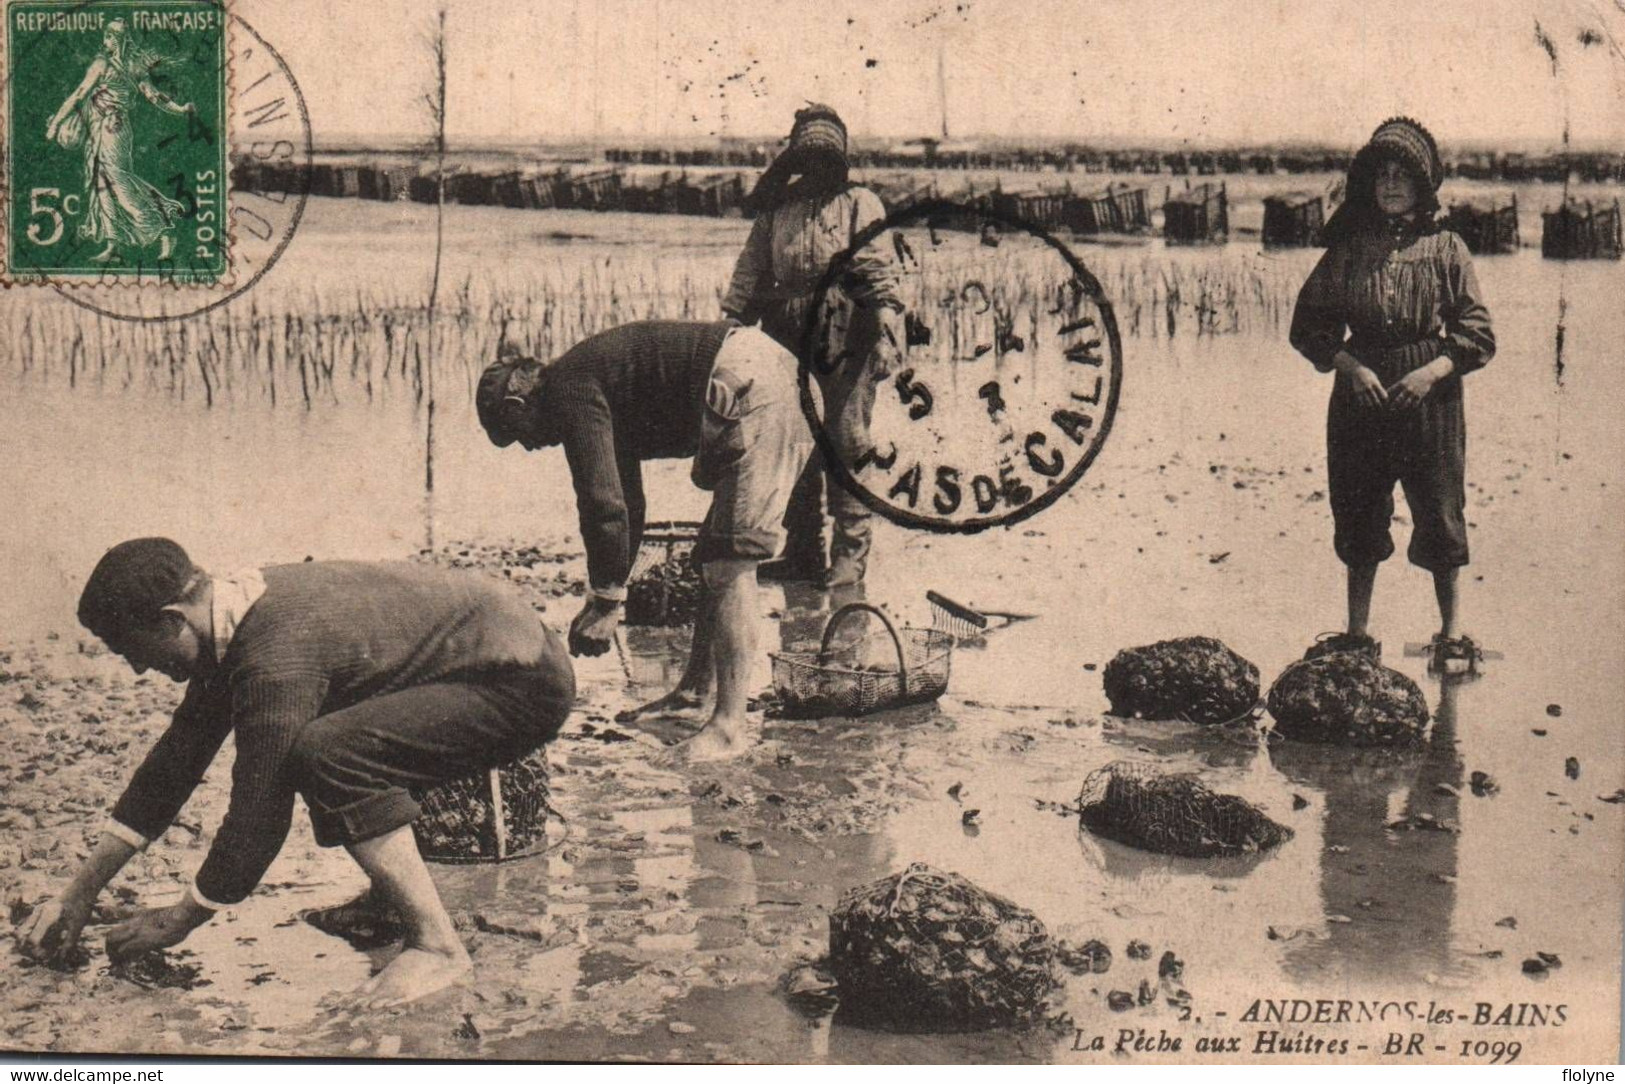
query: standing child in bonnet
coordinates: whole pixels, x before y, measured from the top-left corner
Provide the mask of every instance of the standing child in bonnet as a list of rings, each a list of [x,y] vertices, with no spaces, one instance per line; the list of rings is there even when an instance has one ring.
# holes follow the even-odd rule
[[[1436,660],[1470,657],[1475,645],[1461,632],[1457,574],[1468,561],[1465,509],[1465,437],[1463,377],[1484,365],[1494,353],[1495,339],[1466,244],[1434,221],[1444,168],[1432,135],[1414,120],[1396,117],[1381,124],[1350,165],[1345,201],[1324,228],[1327,251],[1300,290],[1289,340],[1320,372],[1336,372],[1327,423],[1329,489],[1336,553],[1347,567],[1347,628],[1313,650],[1361,650],[1376,658],[1381,648],[1367,630],[1377,566],[1395,550],[1390,533],[1395,482],[1402,484],[1414,523],[1407,558],[1432,574],[1441,621],[1432,652]]]

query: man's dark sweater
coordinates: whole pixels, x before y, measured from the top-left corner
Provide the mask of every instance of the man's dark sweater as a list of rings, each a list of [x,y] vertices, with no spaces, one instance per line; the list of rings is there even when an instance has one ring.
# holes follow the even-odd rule
[[[451,572],[414,565],[325,562],[272,567],[264,570],[266,590],[241,619],[218,668],[192,680],[170,726],[145,758],[112,812],[113,819],[149,839],[160,837],[185,804],[229,733],[235,733],[236,755],[229,808],[197,879],[198,890],[211,901],[234,903],[249,895],[279,851],[291,824],[295,790],[287,758],[299,730],[319,716],[408,687],[529,669],[571,666],[562,646],[523,599],[476,574]]]
[[[532,400],[538,443],[563,446],[572,476],[592,587],[612,590],[624,584],[643,529],[645,510],[640,463],[647,459],[690,457],[697,453],[709,374],[732,322],[645,321],[623,325],[585,339],[547,367]]]

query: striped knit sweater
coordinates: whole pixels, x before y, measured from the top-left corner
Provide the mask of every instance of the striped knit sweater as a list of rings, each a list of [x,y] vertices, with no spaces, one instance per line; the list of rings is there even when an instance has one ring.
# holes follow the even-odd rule
[[[705,396],[713,363],[733,322],[642,321],[620,326],[585,339],[547,367],[531,400],[536,443],[563,446],[571,472],[591,586],[609,592],[624,585],[643,530],[645,507],[640,464],[646,459],[691,457],[698,449]]]
[[[1450,231],[1420,232],[1400,222],[1396,227],[1364,230],[1328,249],[1301,288],[1290,330],[1290,343],[1322,371],[1329,371],[1339,350],[1346,349],[1389,383],[1444,354],[1452,358],[1457,376],[1481,368],[1495,352],[1495,338],[1465,243]]]
[[[228,810],[195,883],[204,897],[223,904],[239,902],[251,892],[281,848],[291,824],[295,792],[287,757],[297,735],[312,720],[364,700],[414,686],[519,667],[571,666],[562,645],[523,600],[477,574],[449,572],[415,565],[330,562],[270,567],[264,571],[266,591],[242,619],[218,668],[191,681],[171,724],[145,758],[112,812],[113,820],[151,840],[162,834],[181,810],[229,734],[235,734],[236,756]]]

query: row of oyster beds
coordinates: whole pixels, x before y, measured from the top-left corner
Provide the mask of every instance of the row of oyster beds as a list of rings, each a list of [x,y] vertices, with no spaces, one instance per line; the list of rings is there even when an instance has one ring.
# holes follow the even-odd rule
[[[438,202],[523,209],[550,208],[727,217],[747,215],[746,197],[755,175],[745,172],[627,171],[618,166],[490,171],[460,168],[437,175],[406,165],[265,161],[238,154],[231,177],[237,190],[390,201]],[[864,178],[893,215],[936,201],[952,203],[959,213],[942,209],[927,215],[931,224],[942,229],[983,230],[988,224],[977,217],[984,214],[1080,236],[1152,234],[1154,191],[1130,182],[1074,186],[1070,177],[1057,187],[1004,189],[1002,180],[981,184],[952,173],[916,170]],[[1543,214],[1542,253],[1553,258],[1621,257],[1619,203],[1566,200]],[[1228,190],[1221,180],[1182,187],[1163,186],[1161,232],[1170,242],[1193,243],[1225,241],[1231,233]],[[1336,205],[1328,194],[1305,191],[1265,197],[1261,240],[1267,246],[1318,246],[1323,225]],[[1505,253],[1519,248],[1516,199],[1457,202],[1447,212],[1446,222],[1477,254]]]

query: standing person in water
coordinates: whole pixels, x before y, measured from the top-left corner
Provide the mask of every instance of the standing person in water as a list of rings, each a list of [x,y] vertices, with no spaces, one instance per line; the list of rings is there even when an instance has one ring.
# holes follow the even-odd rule
[[[846,127],[833,108],[814,104],[797,112],[788,145],[764,173],[747,202],[757,216],[722,303],[724,314],[745,324],[756,323],[814,373],[823,402],[824,427],[837,452],[850,465],[867,450],[876,386],[896,366],[902,342],[899,267],[893,245],[878,237],[851,256],[840,279],[821,299],[818,288],[833,262],[864,232],[885,218],[884,206],[872,190],[849,182]],[[872,512],[830,476],[816,453],[795,485],[785,522],[787,537],[783,560],[762,566],[764,579],[819,580],[829,587],[851,587],[864,578],[871,541]],[[842,314],[828,323],[828,332],[808,341],[809,314],[832,294]],[[824,556],[824,493],[827,487],[833,528],[827,576]]]
[[[319,846],[343,845],[371,881],[371,902],[392,907],[408,931],[402,951],[361,990],[361,1000],[374,1008],[410,1001],[467,979],[472,963],[423,863],[411,827],[420,810],[412,791],[513,762],[556,736],[574,701],[574,671],[562,645],[521,597],[481,576],[404,563],[306,562],[211,577],[169,539],[141,538],[117,545],[98,563],[80,597],[79,621],[141,675],[151,668],[188,687],[173,720],[134,773],[92,853],[62,893],[35,911],[20,933],[23,951],[49,960],[73,948],[97,897],[133,855],[164,835],[230,734],[236,747],[229,806],[205,860],[179,902],[144,911],[107,932],[107,952],[116,959],[176,945],[220,911],[245,900],[277,856],[291,827],[296,794],[304,798]]]
[[[1345,201],[1323,229],[1327,250],[1301,289],[1291,325],[1289,342],[1321,372],[1336,372],[1327,422],[1329,488],[1336,554],[1347,567],[1347,627],[1310,650],[1359,650],[1379,658],[1381,645],[1368,633],[1370,606],[1378,565],[1394,552],[1390,531],[1396,482],[1403,486],[1413,521],[1408,560],[1432,573],[1442,627],[1433,639],[1435,659],[1464,658],[1475,649],[1460,627],[1458,574],[1469,558],[1465,518],[1465,432],[1462,378],[1491,359],[1496,343],[1466,244],[1435,223],[1443,166],[1434,139],[1424,127],[1406,117],[1382,123],[1350,164]]]

